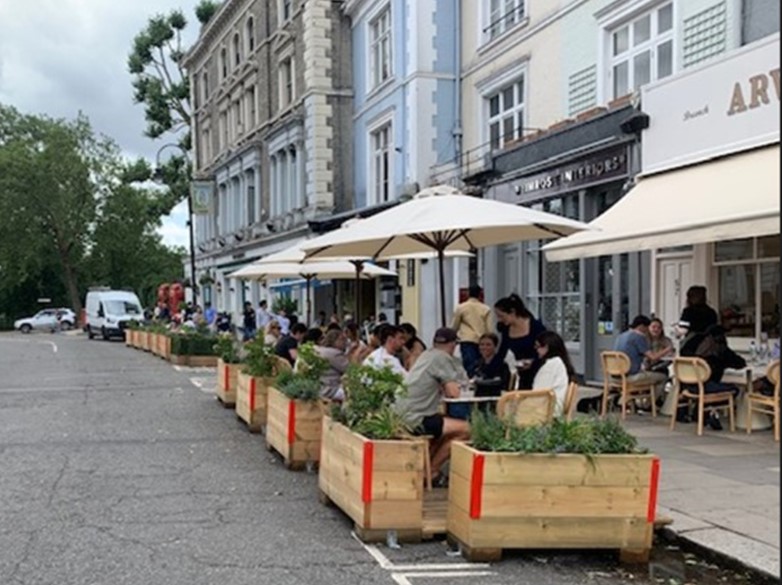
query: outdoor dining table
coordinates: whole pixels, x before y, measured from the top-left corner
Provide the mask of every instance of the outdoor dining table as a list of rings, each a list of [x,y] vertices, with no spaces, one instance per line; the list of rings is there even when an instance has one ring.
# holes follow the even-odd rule
[[[746,430],[747,428],[746,421],[748,405],[747,395],[751,390],[754,380],[761,378],[765,375],[767,368],[767,364],[751,364],[744,368],[740,369],[726,369],[721,381],[734,384],[739,387],[740,391],[736,401],[736,428]],[[752,430],[762,430],[771,428],[773,425],[773,418],[769,415],[758,412],[752,412],[751,425]]]

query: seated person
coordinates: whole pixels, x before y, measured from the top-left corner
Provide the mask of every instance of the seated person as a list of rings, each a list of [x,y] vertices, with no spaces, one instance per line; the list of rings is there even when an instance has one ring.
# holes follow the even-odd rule
[[[426,345],[418,338],[416,329],[411,323],[402,323],[400,326],[403,332],[405,339],[405,343],[400,353],[400,356],[404,366],[409,371],[421,353],[426,350]]]
[[[458,341],[455,330],[441,327],[435,334],[432,348],[423,352],[406,378],[407,396],[398,398],[394,407],[416,434],[433,435],[431,470],[437,486],[444,487],[447,482],[447,477],[441,474],[441,467],[449,457],[451,440],[469,440],[470,428],[468,422],[441,415],[439,409],[441,397],[458,397],[461,391],[459,380],[466,379],[466,374],[460,360],[453,356]]]
[[[704,385],[705,394],[730,392],[736,397],[740,391],[736,385],[722,382],[722,377],[726,368],[740,369],[746,367],[746,361],[728,347],[725,329],[719,325],[710,325],[704,333],[693,335],[681,350],[681,355],[688,357],[693,356],[702,358],[708,363],[711,369],[711,375]],[[721,424],[714,414],[710,413],[704,422],[714,430],[722,430]]]
[[[671,339],[665,335],[662,320],[655,318],[650,321],[648,329],[649,336],[650,356],[644,359],[643,369],[647,371],[661,372],[667,376],[669,372],[670,361],[663,359],[664,358],[673,356],[675,352],[674,345]]]
[[[544,331],[536,337],[535,346],[541,365],[535,375],[532,389],[550,389],[554,391],[556,402],[554,409],[554,416],[558,417],[563,415],[564,404],[570,382],[575,379],[575,371],[570,359],[563,339],[554,331]]]
[[[507,362],[503,361],[495,360],[500,344],[499,337],[494,333],[485,333],[479,339],[479,357],[474,378],[476,382],[482,381],[487,382],[497,382],[501,390],[504,391],[508,389],[510,384],[510,370]]]
[[[404,344],[404,335],[401,329],[395,325],[385,324],[379,325],[379,338],[380,346],[367,356],[363,362],[363,365],[370,366],[379,369],[386,367],[390,367],[393,372],[406,377],[407,372],[396,355]]]
[[[322,330],[318,327],[314,327],[307,330],[301,343],[312,343],[315,345],[319,345],[323,338],[324,334]]]
[[[341,328],[330,330],[325,334],[322,344],[315,347],[316,353],[328,362],[329,368],[321,375],[321,397],[337,401],[344,401],[344,392],[341,386],[341,380],[350,363],[345,350],[347,343],[347,338],[341,330]]]
[[[629,329],[618,336],[613,349],[624,353],[628,356],[631,365],[626,377],[629,382],[649,382],[654,384],[654,394],[655,400],[662,396],[662,388],[667,379],[667,374],[651,371],[643,371],[642,366],[645,359],[657,359],[650,349],[648,337],[648,330],[651,320],[643,315],[638,315],[632,321]]]
[[[289,334],[282,337],[275,347],[275,354],[285,359],[289,362],[291,366],[294,366],[298,353],[298,346],[302,341],[307,331],[307,327],[301,323],[297,323],[291,327]]]

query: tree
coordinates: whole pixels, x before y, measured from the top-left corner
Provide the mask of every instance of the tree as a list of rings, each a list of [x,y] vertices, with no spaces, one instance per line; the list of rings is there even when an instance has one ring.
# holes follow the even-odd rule
[[[203,0],[195,7],[195,13],[197,18],[202,25],[205,25],[217,11],[221,3],[208,0]]]

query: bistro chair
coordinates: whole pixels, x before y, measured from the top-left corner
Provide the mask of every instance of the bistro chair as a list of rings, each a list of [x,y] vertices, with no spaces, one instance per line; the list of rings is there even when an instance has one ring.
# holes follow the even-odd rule
[[[713,393],[705,394],[705,384],[711,376],[711,369],[708,363],[700,357],[678,357],[673,359],[674,385],[674,399],[671,419],[670,430],[674,430],[679,406],[682,400],[686,403],[697,401],[698,409],[697,435],[701,436],[703,432],[704,416],[705,412],[728,410],[731,431],[735,431],[734,408],[733,392]]]
[[[647,397],[651,405],[652,417],[656,417],[656,405],[654,389],[655,383],[648,381],[635,381],[629,380],[627,374],[631,366],[630,358],[624,352],[616,351],[603,351],[601,355],[604,383],[601,412],[601,417],[606,415],[610,395],[612,391],[619,391],[621,406],[621,419],[626,419],[626,410],[630,400]]]
[[[568,386],[563,405],[561,416],[563,420],[572,421],[578,400],[577,398],[578,392],[578,384],[575,382],[570,382]]]
[[[545,424],[552,421],[555,402],[554,390],[548,389],[534,390],[510,391],[502,395],[497,404],[497,414],[500,419],[520,427]]]
[[[510,372],[509,383],[509,387],[505,390],[509,391],[513,391],[517,390],[518,382],[518,374],[514,369]]]
[[[769,364],[766,375],[769,381],[773,384],[774,390],[772,395],[768,395],[753,391],[751,385],[747,395],[747,409],[746,422],[747,434],[751,433],[752,427],[752,412],[754,411],[773,416],[774,424],[774,437],[776,442],[780,441],[780,360],[774,360]]]

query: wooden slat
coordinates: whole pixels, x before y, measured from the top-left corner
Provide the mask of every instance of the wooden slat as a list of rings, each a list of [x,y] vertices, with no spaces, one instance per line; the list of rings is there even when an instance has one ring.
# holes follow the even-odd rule
[[[384,501],[373,501],[367,505],[367,518],[362,526],[366,528],[381,529],[421,529],[423,522],[423,500],[408,501],[382,500]]]
[[[470,491],[471,485],[470,480],[451,473],[449,480],[448,494],[449,504],[458,508],[468,514],[470,509]]]
[[[585,486],[578,487],[566,486],[542,486],[488,485],[484,484],[482,495],[481,518],[506,518],[510,517],[523,518],[549,518],[586,517],[633,518],[646,519],[648,502],[648,489],[640,488]]]
[[[423,497],[423,475],[417,472],[395,471],[379,471],[375,470],[372,475],[372,501],[393,500],[401,501],[416,500],[421,500]]]

